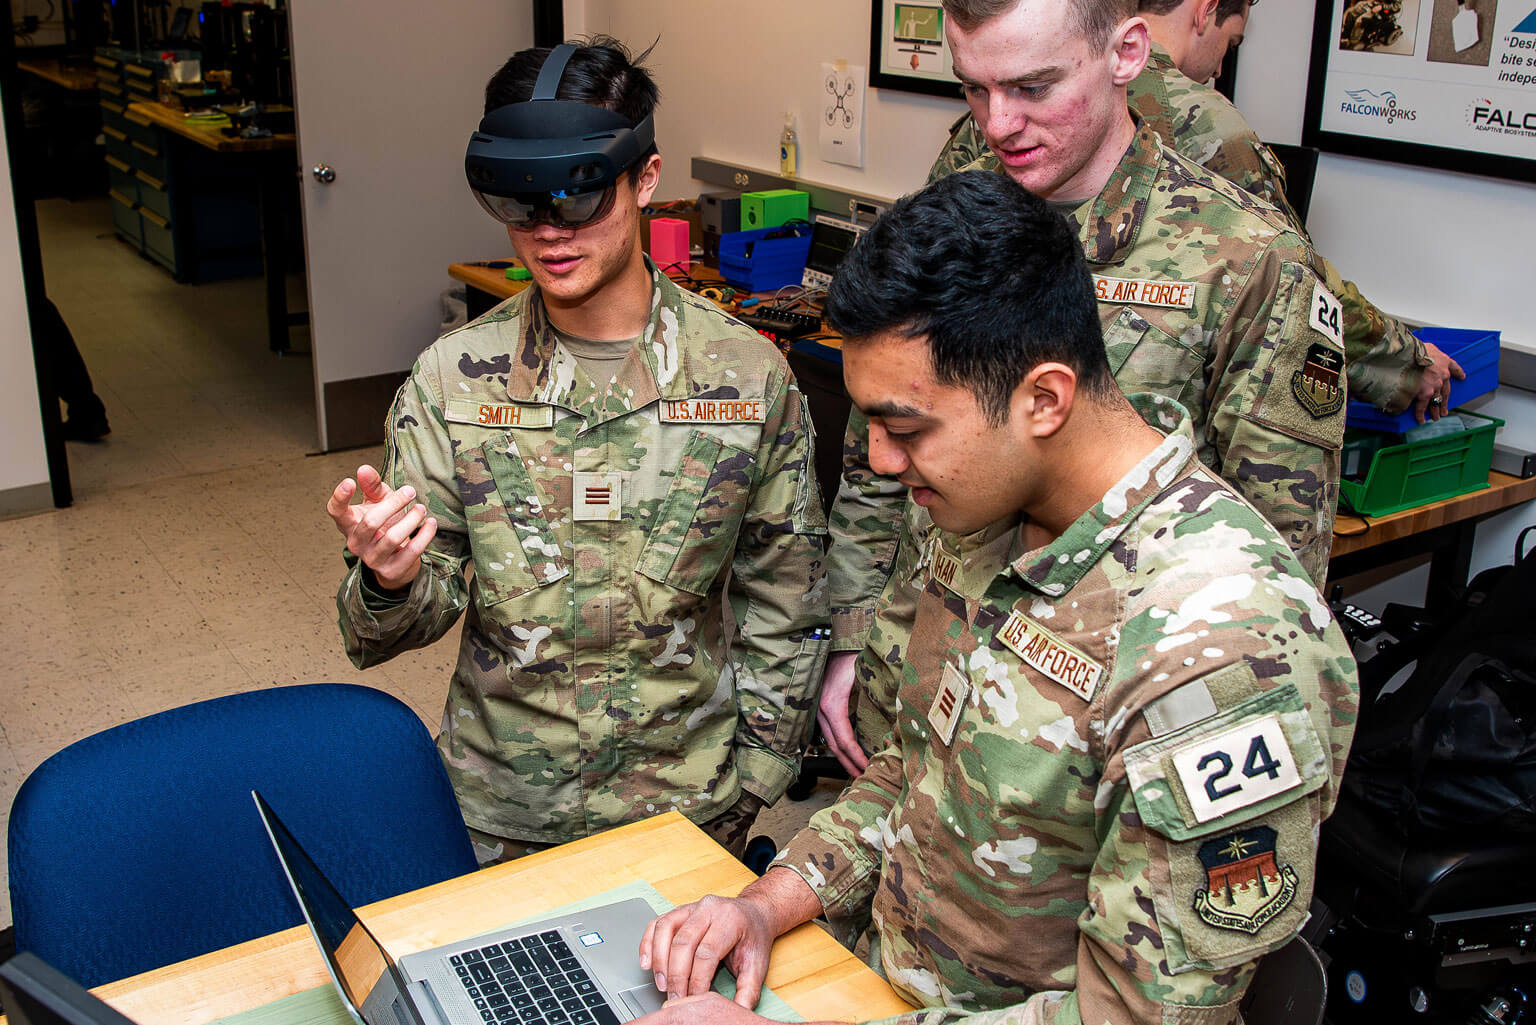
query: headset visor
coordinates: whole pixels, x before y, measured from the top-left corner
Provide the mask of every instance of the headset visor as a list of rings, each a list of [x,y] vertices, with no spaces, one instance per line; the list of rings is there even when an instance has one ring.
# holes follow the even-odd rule
[[[562,228],[575,228],[598,221],[613,209],[616,188],[612,183],[596,191],[571,194],[562,191],[555,193],[525,193],[507,196],[494,195],[475,189],[471,190],[479,203],[491,216],[512,227],[528,228],[541,222]]]

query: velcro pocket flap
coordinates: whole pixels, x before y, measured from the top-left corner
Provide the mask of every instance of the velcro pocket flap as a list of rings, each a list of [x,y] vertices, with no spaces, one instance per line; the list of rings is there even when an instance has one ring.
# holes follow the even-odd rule
[[[1328,778],[1328,756],[1295,685],[1285,684],[1243,701],[1232,708],[1184,729],[1138,744],[1125,752],[1125,766],[1139,815],[1147,827],[1177,842],[1213,833],[1233,823],[1260,817],[1321,788]],[[1254,689],[1258,683],[1247,663],[1238,663],[1210,675],[1247,674]]]

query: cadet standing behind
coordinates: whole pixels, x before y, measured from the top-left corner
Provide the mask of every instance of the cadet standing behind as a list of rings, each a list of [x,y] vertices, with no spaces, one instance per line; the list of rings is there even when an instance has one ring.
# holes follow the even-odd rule
[[[482,861],[502,859],[676,808],[739,854],[755,812],[778,797],[795,777],[826,644],[825,521],[811,470],[812,434],[806,404],[781,356],[764,338],[668,281],[639,248],[639,213],[657,188],[661,162],[653,143],[657,90],[648,73],[613,39],[586,44],[524,50],[511,58],[486,86],[486,115],[465,156],[470,185],[486,210],[506,224],[513,249],[532,275],[532,287],[424,351],[389,413],[385,478],[366,466],[333,493],[327,509],[347,539],[349,569],[338,592],[341,628],[353,663],[363,668],[438,639],[468,611],[438,744]],[[735,641],[727,642],[725,610],[735,621]]]
[[[1252,0],[1139,0],[1139,14],[1147,22],[1153,48],[1145,68],[1128,87],[1129,106],[1176,152],[1279,208],[1299,233],[1306,235],[1305,223],[1287,200],[1284,167],[1229,100],[1207,82],[1219,74],[1225,55],[1243,41]],[[1461,368],[1441,350],[1416,338],[1405,325],[1376,308],[1319,253],[1315,269],[1341,303],[1350,397],[1371,402],[1391,414],[1412,407],[1419,421],[1438,419],[1450,405],[1451,380],[1465,378]],[[982,166],[997,167],[976,119],[968,114],[953,125],[949,141],[930,171],[929,181],[982,159]]]
[[[888,1023],[1230,1024],[1260,956],[1289,942],[1309,916],[1318,824],[1333,808],[1359,704],[1352,657],[1310,579],[1274,528],[1197,458],[1191,418],[1177,402],[1159,395],[1122,396],[1106,362],[1090,277],[1074,235],[1046,204],[997,174],[955,174],[898,203],[858,243],[830,288],[828,319],[843,333],[846,387],[869,419],[873,467],[904,481],[938,528],[900,687],[896,736],[834,805],[817,814],[764,876],[733,899],[710,898],[663,915],[649,928],[640,959],[670,995],[703,994],[722,958],[738,978],[739,1008],[712,993],[668,1003],[651,1022],[744,1022],[758,994],[774,936],[823,913],[846,938],[873,921],[872,954],[897,992],[923,1009]]]
[[[1068,216],[1095,277],[1101,326],[1112,372],[1124,392],[1149,391],[1178,400],[1191,414],[1197,455],[1271,521],[1319,588],[1325,578],[1336,504],[1346,397],[1338,301],[1314,274],[1311,248],[1277,210],[1179,155],[1130,114],[1126,90],[1142,71],[1150,50],[1147,29],[1132,0],[945,0],[945,30],[967,98],[1004,172]],[[893,715],[894,679],[910,633],[913,592],[908,583],[922,568],[924,515],[909,506],[912,523],[901,526],[905,488],[869,470],[862,422],[854,412],[845,444],[844,479],[831,519],[834,541],[830,559],[834,650],[818,706],[824,736],[853,773],[880,744]],[[854,681],[853,653],[865,652]],[[850,691],[858,706],[850,729]]]

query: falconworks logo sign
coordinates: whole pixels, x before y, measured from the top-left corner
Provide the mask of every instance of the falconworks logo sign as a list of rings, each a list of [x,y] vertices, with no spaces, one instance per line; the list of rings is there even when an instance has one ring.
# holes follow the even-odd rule
[[[1417,116],[1417,110],[1407,108],[1399,104],[1396,94],[1390,90],[1379,93],[1366,89],[1346,91],[1346,98],[1340,105],[1341,111],[1346,114],[1383,120],[1389,125],[1399,121],[1414,121]]]
[[[1479,99],[1469,106],[1467,113],[1467,121],[1475,131],[1536,138],[1536,111],[1526,110],[1504,106],[1497,106],[1491,99]]]

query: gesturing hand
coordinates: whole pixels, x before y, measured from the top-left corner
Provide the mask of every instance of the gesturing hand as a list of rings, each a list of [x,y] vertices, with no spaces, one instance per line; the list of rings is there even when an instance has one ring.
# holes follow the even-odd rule
[[[421,569],[421,556],[436,533],[437,521],[428,515],[425,505],[412,503],[417,494],[409,484],[397,490],[388,487],[374,468],[364,465],[359,468],[355,481],[350,477],[338,483],[327,503],[326,510],[346,540],[347,548],[371,570],[379,585],[386,590],[395,591],[408,588]],[[360,490],[362,502],[351,504],[352,496]]]

